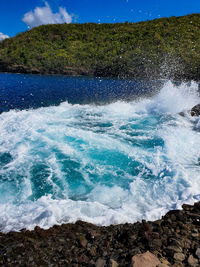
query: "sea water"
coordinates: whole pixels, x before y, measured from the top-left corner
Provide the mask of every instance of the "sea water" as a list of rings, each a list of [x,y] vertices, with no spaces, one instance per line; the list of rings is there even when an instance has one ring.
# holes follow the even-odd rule
[[[198,84],[194,82],[174,84],[170,81],[148,82],[93,78],[79,78],[56,76],[43,76],[8,74],[0,74],[0,101],[1,105],[0,124],[0,231],[7,232],[24,228],[32,229],[37,225],[44,228],[48,228],[53,225],[82,220],[100,225],[106,225],[137,221],[144,219],[151,220],[158,219],[170,209],[180,208],[183,203],[191,203],[200,200],[200,125],[198,117],[191,117],[188,111],[196,104],[200,102]]]

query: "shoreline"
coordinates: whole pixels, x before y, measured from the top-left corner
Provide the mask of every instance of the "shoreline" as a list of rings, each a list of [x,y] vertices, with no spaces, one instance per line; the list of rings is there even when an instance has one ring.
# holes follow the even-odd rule
[[[126,75],[111,75],[113,76],[107,75],[95,75],[92,73],[76,73],[56,72],[42,72],[26,71],[22,71],[16,70],[13,71],[5,70],[0,69],[0,74],[19,74],[26,75],[45,76],[59,76],[72,77],[77,78],[75,77],[80,77],[85,78],[83,77],[94,78],[110,79],[129,80],[134,80],[153,81],[164,80],[168,81],[169,80],[175,82],[192,82],[192,81],[196,82],[200,82],[200,77],[194,77],[182,76],[161,76],[163,75],[153,76],[140,75],[138,76],[130,75],[124,76]]]
[[[109,80],[109,79],[113,80],[130,81],[155,82],[158,81],[165,82],[170,81],[173,83],[192,83],[190,82],[200,83],[200,78],[197,78],[193,79],[189,77],[166,77],[158,76],[154,77],[140,76],[137,77],[133,76],[98,76],[87,74],[76,74],[56,73],[45,73],[41,72],[37,73],[29,72],[20,72],[4,71],[0,70],[0,74],[8,74],[13,75],[11,74],[22,75],[32,75],[36,77],[39,76],[43,77],[43,76],[72,78],[101,79]]]
[[[133,224],[128,223],[116,225],[104,226],[98,226],[90,223],[79,221],[73,224],[56,225],[46,230],[37,227],[32,231],[23,229],[19,232],[0,233],[0,266],[7,266],[92,266],[100,267],[107,266],[115,267],[118,266],[133,266],[137,266],[137,257],[151,256],[159,262],[156,266],[164,267],[171,266],[175,267],[192,266],[200,266],[200,201],[193,204],[195,205],[182,204],[182,210],[172,210],[168,212],[160,219],[152,222],[148,221],[137,222]]]

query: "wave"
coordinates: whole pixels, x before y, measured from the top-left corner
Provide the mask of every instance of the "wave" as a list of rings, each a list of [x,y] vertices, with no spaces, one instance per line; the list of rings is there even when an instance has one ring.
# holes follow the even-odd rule
[[[23,228],[32,229],[37,225],[44,228],[48,228],[53,225],[68,222],[74,222],[79,219],[101,225],[131,222],[143,219],[157,219],[169,209],[180,207],[183,202],[191,203],[200,199],[199,149],[200,141],[198,128],[199,122],[198,118],[191,117],[187,111],[199,102],[198,83],[174,85],[169,80],[157,95],[151,98],[128,102],[118,101],[114,103],[100,106],[94,105],[73,105],[66,102],[56,106],[18,111],[14,110],[2,113],[0,117],[0,211],[0,230],[6,232]],[[178,115],[183,111],[185,116]]]

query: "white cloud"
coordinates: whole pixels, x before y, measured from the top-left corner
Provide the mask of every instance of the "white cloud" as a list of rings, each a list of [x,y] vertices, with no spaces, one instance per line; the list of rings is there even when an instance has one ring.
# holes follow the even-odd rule
[[[4,34],[0,32],[0,41],[2,41],[7,38],[9,38],[9,36]]]
[[[24,16],[22,20],[31,28],[34,27],[44,24],[48,24],[67,23],[71,23],[72,21],[72,15],[68,14],[68,13],[65,8],[61,7],[59,7],[59,12],[55,13],[52,12],[51,8],[48,3],[49,2],[45,2],[45,6],[43,7],[36,7],[34,10],[34,11],[27,12]]]

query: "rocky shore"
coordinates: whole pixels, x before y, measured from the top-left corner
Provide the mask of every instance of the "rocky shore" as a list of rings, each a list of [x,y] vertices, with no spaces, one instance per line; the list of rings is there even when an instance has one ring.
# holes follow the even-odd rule
[[[20,232],[0,233],[0,266],[74,266],[101,267],[105,266],[115,267],[119,266],[146,267],[164,267],[171,266],[175,267],[190,266],[194,267],[200,266],[200,201],[192,205],[183,204],[182,210],[174,210],[170,211],[159,220],[151,222],[144,221],[131,224],[112,225],[108,227],[101,227],[78,220],[75,224],[64,224],[60,226],[55,226],[47,230],[36,227],[33,231],[23,230]]]

